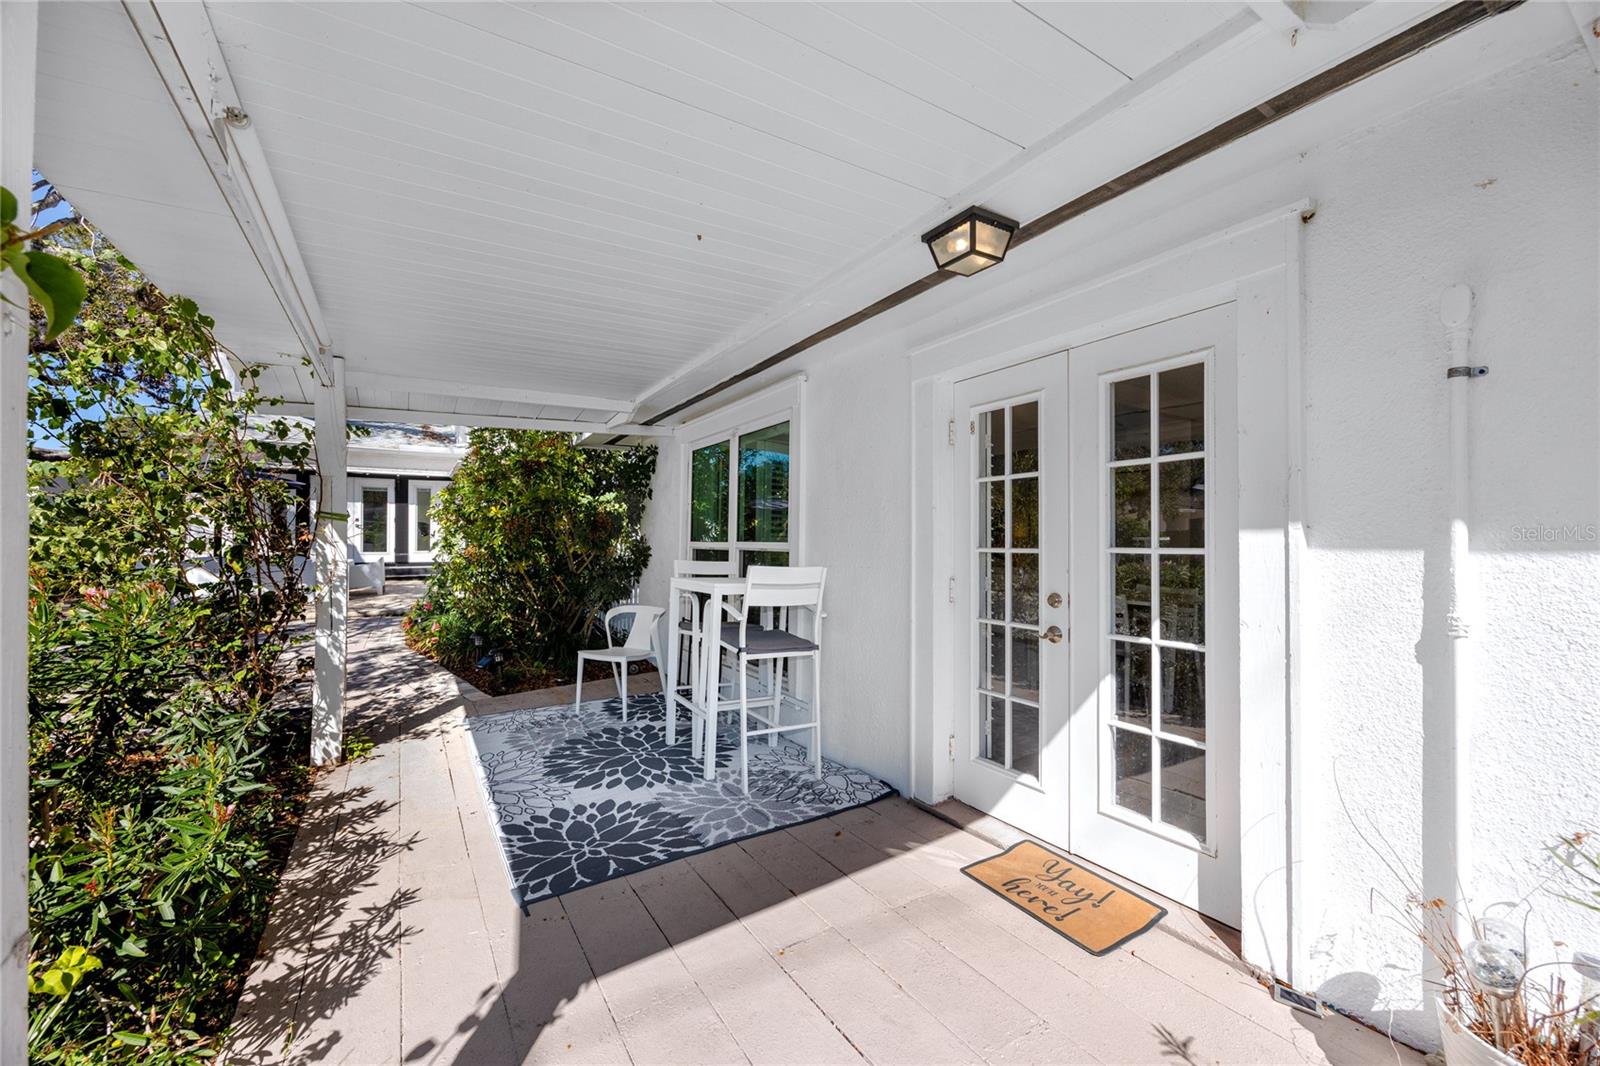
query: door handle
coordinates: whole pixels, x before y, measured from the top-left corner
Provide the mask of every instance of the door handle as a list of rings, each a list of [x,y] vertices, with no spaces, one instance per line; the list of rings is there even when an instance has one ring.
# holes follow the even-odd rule
[[[1059,626],[1051,625],[1045,630],[1041,631],[1038,635],[1040,640],[1044,641],[1048,641],[1053,644],[1060,643],[1063,639],[1063,633]]]

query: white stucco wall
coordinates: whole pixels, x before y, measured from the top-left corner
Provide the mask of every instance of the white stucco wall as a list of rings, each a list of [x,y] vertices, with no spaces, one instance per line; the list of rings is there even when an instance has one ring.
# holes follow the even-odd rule
[[[1303,242],[1307,550],[1300,603],[1305,761],[1298,789],[1310,881],[1301,923],[1312,946],[1302,984],[1416,1042],[1433,1031],[1420,1012],[1421,951],[1388,918],[1381,896],[1403,905],[1404,893],[1371,846],[1387,849],[1408,876],[1420,878],[1443,796],[1431,789],[1449,675],[1443,629],[1447,528],[1447,401],[1438,300],[1443,287],[1464,280],[1478,292],[1473,361],[1492,368],[1473,388],[1473,550],[1480,579],[1479,714],[1473,738],[1474,903],[1534,895],[1536,933],[1600,951],[1600,920],[1535,889],[1550,867],[1540,848],[1572,828],[1600,829],[1600,476],[1600,165],[1600,95],[1589,58],[1573,45],[1396,112],[1378,84],[1185,169],[1023,249],[1005,271],[1028,269],[1022,252],[1126,263],[1309,195],[1318,205]],[[873,771],[903,790],[910,784],[912,386],[924,372],[908,354],[928,311],[915,303],[797,359],[805,384],[804,561],[829,566],[828,754]],[[664,603],[671,560],[682,545],[682,454],[664,447],[649,525],[655,552],[644,594]],[[988,281],[955,282],[928,296],[952,322]],[[1349,111],[1390,117],[1360,128]]]

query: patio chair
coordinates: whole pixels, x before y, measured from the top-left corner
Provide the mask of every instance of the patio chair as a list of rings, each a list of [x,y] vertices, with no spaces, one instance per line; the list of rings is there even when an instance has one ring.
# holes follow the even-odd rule
[[[653,661],[659,671],[664,670],[657,631],[659,621],[665,613],[664,608],[625,603],[606,611],[603,624],[607,641],[606,649],[579,650],[574,707],[580,706],[585,665],[590,660],[610,663],[622,702],[622,718],[625,723],[628,719],[627,675],[629,664],[640,661]],[[622,645],[614,645],[612,623],[614,619],[623,615],[631,615],[628,632]]]
[[[811,759],[815,775],[821,778],[820,666],[820,635],[825,567],[751,567],[747,572],[745,589],[740,604],[727,606],[729,620],[722,624],[721,649],[735,653],[739,706],[741,788],[748,796],[749,738],[809,730],[812,734]],[[809,720],[787,724],[782,723],[784,663],[792,659],[809,659],[814,669],[809,702],[790,696],[791,702],[809,711]],[[749,693],[749,664],[771,663],[775,672],[769,697],[755,705],[769,707],[771,718],[753,712]],[[812,636],[807,638],[788,631],[798,609],[812,612]],[[773,608],[773,626],[750,625],[751,611]],[[750,729],[752,717],[763,727]]]
[[[673,655],[672,691],[666,700],[668,713],[667,738],[669,744],[676,742],[676,720],[679,701],[693,713],[690,697],[683,695],[685,688],[692,695],[700,673],[700,654],[699,637],[705,597],[695,593],[682,593],[674,606],[676,632],[670,639],[669,650]],[[736,574],[733,560],[675,560],[673,577],[731,578]]]

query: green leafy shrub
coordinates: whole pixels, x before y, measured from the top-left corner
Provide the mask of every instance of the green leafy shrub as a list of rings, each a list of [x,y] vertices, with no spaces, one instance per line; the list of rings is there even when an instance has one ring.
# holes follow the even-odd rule
[[[656,449],[604,450],[579,448],[570,434],[480,428],[472,433],[468,453],[434,506],[438,556],[425,597],[413,606],[403,622],[410,645],[489,691],[512,691],[572,680],[576,650],[587,645],[606,608],[628,597],[650,559],[642,522],[656,460]],[[478,659],[497,650],[504,660],[488,670],[477,667]]]
[[[250,374],[237,391],[213,368],[212,322],[189,300],[167,297],[98,238],[92,252],[78,227],[56,233],[51,251],[87,279],[87,298],[74,324],[53,338],[36,306],[30,358],[30,853],[30,1057],[42,1063],[197,1062],[213,1058],[256,945],[306,785],[307,716],[283,695],[295,625],[308,602],[295,559],[306,546],[284,517],[295,496],[267,467],[308,465],[308,443],[287,423],[260,417]]]

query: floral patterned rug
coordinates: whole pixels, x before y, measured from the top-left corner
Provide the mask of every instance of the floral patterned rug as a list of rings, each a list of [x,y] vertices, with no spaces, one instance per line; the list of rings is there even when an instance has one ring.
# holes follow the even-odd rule
[[[739,790],[736,727],[723,725],[715,781],[705,781],[689,750],[687,717],[680,718],[677,746],[667,747],[661,695],[630,696],[628,722],[622,722],[619,698],[466,718],[477,755],[481,780],[492,807],[515,898],[524,909],[534,902],[735,841],[870,803],[890,794],[891,788],[872,776],[824,758],[822,779],[814,778],[804,747],[784,737],[771,747],[763,737],[750,741],[749,796]]]

